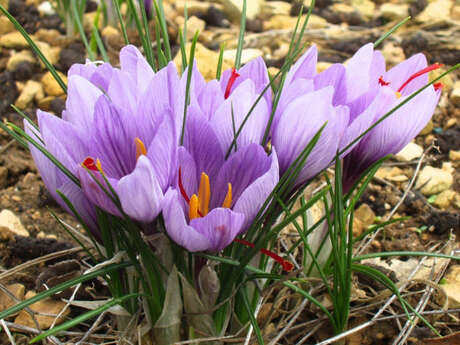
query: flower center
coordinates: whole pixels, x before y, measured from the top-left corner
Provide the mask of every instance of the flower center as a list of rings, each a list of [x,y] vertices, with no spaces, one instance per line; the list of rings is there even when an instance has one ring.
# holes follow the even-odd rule
[[[101,163],[99,159],[93,160],[95,159],[89,156],[80,164],[87,169],[92,171],[103,172]]]
[[[224,97],[226,100],[229,96],[233,85],[236,80],[240,75],[241,74],[237,73],[235,68],[232,68],[232,72],[226,87],[225,94],[224,92]]]
[[[181,168],[179,168],[179,189],[182,196],[189,206],[189,219],[191,220],[197,218],[206,216],[209,212],[209,205],[211,196],[211,192],[209,176],[203,172],[201,173],[200,182],[198,190],[198,194],[193,194],[190,198],[187,194],[183,185],[182,177]],[[222,206],[224,208],[230,208],[232,203],[232,187],[231,183],[228,183],[227,192],[224,200]]]

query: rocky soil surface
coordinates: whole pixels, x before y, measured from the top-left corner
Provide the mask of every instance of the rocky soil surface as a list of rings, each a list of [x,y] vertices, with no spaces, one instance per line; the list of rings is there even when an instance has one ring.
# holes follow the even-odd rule
[[[355,232],[358,237],[369,226],[392,216],[410,216],[410,219],[389,226],[370,242],[367,251],[421,250],[436,250],[446,252],[459,248],[460,219],[460,75],[457,71],[443,78],[444,87],[439,105],[432,120],[414,141],[380,169],[361,201],[355,220]],[[388,2],[377,0],[317,0],[304,39],[306,45],[315,44],[319,47],[319,71],[333,63],[346,61],[362,44],[374,41],[398,22],[409,15],[413,18],[380,46],[388,64],[394,65],[418,52],[424,53],[430,63],[444,63],[444,68],[434,72],[433,77],[460,61],[460,3],[450,0],[395,0]],[[34,259],[73,247],[72,240],[55,219],[53,213],[78,230],[80,226],[54,202],[42,183],[29,153],[0,129],[0,306],[1,310],[13,303],[11,297],[3,294],[3,287],[7,287],[20,300],[32,296],[43,282],[43,276],[55,275],[64,279],[65,274],[78,274],[85,264],[69,264],[67,260],[80,259],[80,254],[73,251],[60,258],[41,262],[16,273],[4,275],[9,269]],[[34,55],[25,41],[5,16],[0,16],[0,117],[21,125],[20,118],[9,105],[13,104],[34,119],[37,107],[60,116],[65,104],[65,96],[59,86]],[[200,31],[196,54],[199,69],[208,80],[215,77],[219,47],[225,43],[224,68],[231,67],[236,51],[240,7],[238,0],[187,1],[188,17],[188,41],[196,30]],[[246,62],[258,56],[263,56],[272,75],[278,71],[286,56],[290,38],[302,5],[308,8],[310,2],[251,0],[248,4],[247,30],[242,60]],[[64,81],[66,72],[73,63],[83,63],[86,57],[83,45],[77,36],[69,37],[61,20],[46,0],[9,0],[9,9],[32,37],[48,59],[62,74]],[[431,262],[425,264],[432,268],[420,276],[421,280],[443,281],[438,294],[448,298],[445,307],[460,308],[460,266],[445,261],[442,265]],[[354,335],[347,340],[349,344],[389,344],[401,334],[394,321],[385,321]],[[185,1],[168,0],[164,5],[176,63],[180,65],[177,37],[178,28],[183,26]],[[100,26],[100,32],[112,63],[117,65],[118,51],[124,45],[120,31],[112,26]],[[371,263],[397,275],[399,281],[407,280],[408,272],[418,264],[418,260],[395,259]],[[450,316],[439,315],[430,319],[441,334],[450,334],[460,330],[457,313]],[[276,335],[282,322],[275,318],[265,320],[263,312],[259,318],[265,322],[264,334],[270,339]],[[35,306],[38,311],[52,314],[61,307],[59,299],[52,299]],[[419,344],[431,335],[420,323],[407,341]],[[91,28],[97,5],[89,0],[84,18],[87,31]],[[371,290],[377,295],[382,288],[359,280],[367,289],[356,289],[362,294],[355,302],[368,298]],[[21,313],[9,321],[28,327],[36,327],[32,320]],[[367,322],[373,314],[355,313],[350,321],[352,326]],[[323,327],[304,343],[314,343],[329,336],[327,328]],[[291,344],[298,342],[306,332],[304,328],[300,333],[288,335],[278,343]],[[49,317],[37,317],[41,329],[50,327]],[[25,331],[22,339],[20,335],[17,344],[25,343],[31,334]],[[298,322],[310,322],[313,313],[306,313]],[[129,30],[130,41],[139,44],[135,31]],[[10,344],[8,338],[2,332],[0,343]],[[92,343],[102,343],[103,339],[94,338]],[[78,313],[78,307],[67,312]],[[92,295],[89,287],[85,294]]]

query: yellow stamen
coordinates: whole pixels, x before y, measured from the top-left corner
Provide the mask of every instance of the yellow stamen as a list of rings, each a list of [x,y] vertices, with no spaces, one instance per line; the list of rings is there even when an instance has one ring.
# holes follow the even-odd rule
[[[202,171],[200,182],[198,194],[199,208],[200,214],[203,216],[207,215],[209,210],[210,196],[211,193],[210,188],[210,183],[208,175],[203,172]]]
[[[191,220],[199,217],[198,208],[198,198],[196,194],[193,194],[191,198],[190,197],[189,210],[189,219]]]
[[[103,171],[101,163],[99,159],[97,159],[96,162],[96,166],[100,173],[104,174],[104,171]]]
[[[396,97],[399,99],[402,95],[400,92],[396,92]]]
[[[232,203],[232,187],[231,183],[228,183],[228,190],[222,206],[224,208],[230,208]]]
[[[133,140],[135,141],[136,149],[136,160],[142,155],[147,155],[147,151],[143,142],[137,137]]]

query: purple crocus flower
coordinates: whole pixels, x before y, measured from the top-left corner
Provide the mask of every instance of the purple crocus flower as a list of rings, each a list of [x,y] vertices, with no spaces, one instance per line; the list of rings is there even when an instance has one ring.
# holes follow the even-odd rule
[[[352,57],[347,65],[345,87],[347,91],[347,102],[350,109],[350,121],[346,135],[342,140],[342,146],[346,145],[413,93],[428,83],[428,72],[442,66],[438,64],[428,66],[424,54],[417,54],[386,71],[384,59],[379,51],[373,51],[373,44],[368,44],[363,47]],[[404,105],[379,124],[367,134],[357,143],[343,160],[343,180],[344,190],[348,191],[361,174],[371,165],[384,156],[397,153],[413,139],[426,125],[429,121],[439,100],[442,84],[438,83],[427,88]]]
[[[179,82],[176,70],[169,66],[158,73],[154,74],[140,53],[133,46],[128,46],[120,53],[121,71],[105,64],[98,67],[87,65],[74,66],[69,76],[68,93],[66,108],[61,119],[49,113],[38,111],[37,115],[40,132],[45,148],[50,152],[65,166],[80,179],[82,193],[76,187],[67,192],[70,181],[56,168],[51,167],[40,152],[32,148],[32,154],[45,183],[52,193],[57,188],[62,189],[72,202],[78,200],[89,205],[94,205],[119,217],[120,211],[109,197],[96,183],[95,178],[103,185],[108,181],[118,196],[123,212],[134,219],[143,222],[150,222],[159,214],[164,193],[174,180],[177,169],[176,164],[177,142],[172,108],[166,99],[156,102],[152,94],[155,90],[162,90],[162,96],[174,89],[174,81]],[[25,129],[33,134],[30,126]],[[94,206],[88,207],[94,210]]]
[[[177,184],[166,193],[163,205],[163,214],[167,233],[177,243],[192,252],[199,251],[220,251],[232,242],[237,235],[245,231],[251,223],[278,181],[278,161],[275,151],[269,157],[259,144],[251,144],[241,147],[224,161],[224,153],[218,136],[204,115],[198,112],[191,112],[187,118],[184,146],[180,147],[178,153],[179,170]]]

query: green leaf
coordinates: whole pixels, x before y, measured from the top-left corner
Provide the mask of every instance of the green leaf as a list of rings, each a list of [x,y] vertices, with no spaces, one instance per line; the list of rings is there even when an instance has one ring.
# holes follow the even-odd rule
[[[132,294],[126,295],[121,297],[115,298],[98,308],[85,313],[78,316],[72,319],[42,333],[38,336],[34,338],[30,341],[31,344],[41,340],[49,336],[51,336],[68,329],[73,327],[89,319],[97,316],[115,305],[119,305],[128,299],[139,296],[138,292]]]
[[[246,0],[243,0],[243,4],[242,11],[240,19],[240,27],[236,53],[235,60],[235,69],[237,70],[240,68],[241,64],[241,59],[243,48],[244,42],[244,38],[246,23],[246,4],[247,6]]]
[[[124,262],[119,264],[112,264],[105,267],[101,269],[91,272],[57,285],[36,295],[33,297],[23,301],[7,309],[0,312],[0,319],[4,319],[13,314],[18,312],[23,309],[43,299],[51,296],[57,293],[65,290],[80,283],[90,280],[96,277],[101,276],[113,271],[122,269],[132,265],[128,262]]]

